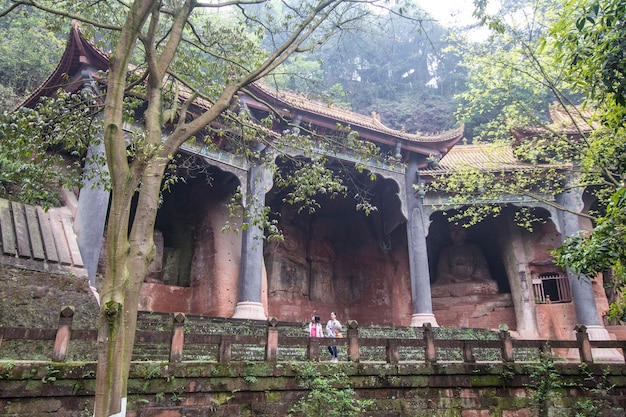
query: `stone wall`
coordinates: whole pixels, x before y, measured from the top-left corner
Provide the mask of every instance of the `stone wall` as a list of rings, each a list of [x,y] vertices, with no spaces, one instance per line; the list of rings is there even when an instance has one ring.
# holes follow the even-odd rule
[[[533,375],[539,368],[535,365],[458,364],[401,364],[397,365],[344,363],[337,364],[321,363],[314,365],[322,375],[330,375],[339,370],[346,372],[358,398],[374,400],[374,404],[365,415],[372,417],[394,416],[465,417],[529,417],[536,414],[530,404],[544,397],[552,415],[574,416],[583,400],[599,400],[594,406],[603,408],[610,416],[623,417],[626,404],[626,365],[589,365],[583,371],[578,364],[558,363],[554,365],[560,376],[556,379],[563,385],[545,397],[533,392]],[[286,415],[293,404],[306,395],[297,382],[304,363],[280,363],[252,362],[167,364],[154,362],[138,362],[133,364],[129,384],[129,417],[272,416]],[[0,414],[7,416],[38,416],[77,417],[90,415],[95,383],[95,363],[24,363],[0,362]],[[602,393],[602,397],[591,397],[592,389],[611,385],[612,389]]]

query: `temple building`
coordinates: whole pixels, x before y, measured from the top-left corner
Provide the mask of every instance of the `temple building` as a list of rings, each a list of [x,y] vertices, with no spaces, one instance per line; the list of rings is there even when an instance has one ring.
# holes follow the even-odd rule
[[[457,228],[447,219],[454,207],[447,195],[427,191],[425,187],[433,178],[465,164],[484,170],[512,171],[530,169],[530,165],[516,159],[511,148],[464,144],[463,127],[436,134],[410,133],[386,127],[376,114],[365,116],[311,101],[302,96],[275,90],[263,84],[255,84],[239,95],[239,104],[253,120],[262,120],[275,108],[282,114],[271,128],[277,133],[300,128],[326,135],[341,136],[343,127],[358,133],[358,138],[376,145],[386,160],[362,160],[346,149],[321,145],[318,151],[364,186],[377,210],[368,215],[355,209],[354,197],[328,199],[320,196],[321,207],[312,214],[284,202],[286,190],[277,186],[262,163],[252,163],[236,155],[226,144],[214,141],[215,147],[185,144],[180,153],[199,162],[212,179],[191,176],[165,193],[156,221],[155,240],[158,252],[141,291],[140,310],[252,319],[277,318],[282,321],[306,321],[313,310],[324,317],[335,310],[341,321],[355,320],[362,324],[409,326],[433,325],[496,329],[505,325],[519,338],[572,339],[576,324],[586,324],[592,339],[607,340],[615,330],[602,321],[608,307],[601,276],[584,280],[556,266],[549,251],[560,246],[566,236],[593,226],[574,213],[587,210],[592,203],[583,192],[549,196],[569,211],[522,196],[502,199],[502,214],[468,228]],[[87,185],[77,193],[66,192],[65,241],[76,262],[59,263],[45,250],[40,256],[28,255],[5,237],[6,223],[17,217],[15,205],[0,205],[4,258],[21,258],[25,267],[35,267],[35,263],[65,266],[98,289],[103,263],[104,234],[109,196],[106,191]],[[32,108],[43,95],[51,95],[60,84],[69,91],[100,88],[97,73],[108,68],[108,58],[84,38],[74,26],[58,68],[24,105]],[[267,242],[261,230],[251,227],[239,234],[221,230],[230,219],[228,205],[239,186],[247,197],[242,203],[250,210],[267,205],[279,218],[284,241]],[[516,225],[515,213],[522,208],[529,208],[543,220],[531,231]],[[277,165],[288,167],[288,162],[275,155]],[[301,156],[296,149],[289,151],[294,158]],[[199,104],[190,113],[204,111]],[[142,127],[128,125],[129,131]],[[524,132],[515,137],[523,141]]]

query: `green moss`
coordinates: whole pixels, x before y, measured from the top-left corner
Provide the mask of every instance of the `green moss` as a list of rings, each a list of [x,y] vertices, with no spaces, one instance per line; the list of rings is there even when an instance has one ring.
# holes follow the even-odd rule
[[[501,376],[493,375],[471,375],[470,378],[470,382],[472,387],[486,387],[501,386],[505,383]]]
[[[298,383],[305,370],[325,380],[332,380],[345,366],[306,362],[302,364],[284,363],[279,366],[267,363],[236,362],[224,363],[186,363],[143,362],[132,364],[128,398],[134,398],[131,407],[180,407],[187,400],[210,402],[217,413],[233,413],[265,416],[286,415],[288,408],[302,397],[302,387]],[[444,363],[437,367],[417,366],[399,368],[394,366],[371,364],[364,366],[354,364],[344,368],[351,373],[345,377],[359,399],[376,398],[376,408],[371,415],[421,416],[440,417],[460,416],[463,410],[489,410],[490,416],[501,417],[504,411],[531,409],[533,397],[539,395],[524,380],[528,367],[510,367],[513,376],[505,387],[495,366],[464,367],[458,364],[444,371]],[[39,398],[53,398],[79,396],[92,396],[95,388],[95,363],[41,363],[8,362],[0,364],[0,375],[6,375],[4,379],[0,378],[0,390],[12,393],[26,407],[27,402]],[[582,390],[583,373],[578,372],[578,385],[561,388],[550,386],[549,392],[542,397],[551,416],[563,415],[578,410],[580,399],[594,398],[595,393]],[[626,373],[623,366],[606,368],[615,373],[606,375],[608,381],[621,381]],[[566,375],[574,381],[576,364],[571,364]],[[246,376],[255,378],[255,384],[248,383]],[[614,396],[604,394],[604,398],[614,402]],[[463,384],[455,385],[460,380]]]
[[[266,391],[265,394],[265,399],[267,403],[272,403],[281,401],[281,393],[278,391]]]

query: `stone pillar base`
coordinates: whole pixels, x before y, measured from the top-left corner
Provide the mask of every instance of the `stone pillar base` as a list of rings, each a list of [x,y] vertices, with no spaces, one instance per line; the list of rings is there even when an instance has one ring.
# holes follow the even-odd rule
[[[439,327],[439,326],[433,313],[416,313],[412,315],[411,322],[411,327],[423,327],[425,323],[430,323],[432,327]]]
[[[262,303],[247,301],[237,303],[234,314],[233,314],[232,318],[242,319],[263,320],[267,320],[265,313],[264,308]]]
[[[592,356],[594,362],[617,362],[624,363],[624,357],[618,349],[608,348],[592,348]],[[590,340],[591,341],[613,340],[607,329],[599,325],[586,325],[587,332]],[[568,359],[580,360],[580,354],[578,349],[570,349],[567,355]]]

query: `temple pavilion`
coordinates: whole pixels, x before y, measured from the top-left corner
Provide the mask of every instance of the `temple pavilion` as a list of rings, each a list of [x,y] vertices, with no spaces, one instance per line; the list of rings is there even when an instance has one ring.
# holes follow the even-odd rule
[[[255,122],[278,112],[270,129],[278,135],[290,130],[347,138],[346,132],[358,132],[358,139],[375,144],[383,158],[364,160],[340,146],[318,146],[337,172],[345,171],[351,180],[364,187],[377,210],[368,215],[355,209],[357,201],[352,197],[330,199],[320,196],[321,207],[312,214],[284,202],[286,190],[277,186],[262,163],[245,160],[232,150],[228,141],[213,138],[211,148],[200,142],[181,148],[182,157],[193,159],[211,179],[193,174],[164,194],[156,223],[157,256],[141,291],[140,310],[262,320],[272,316],[284,321],[306,321],[313,310],[324,317],[334,310],[341,321],[355,320],[362,324],[409,326],[451,326],[496,329],[505,325],[519,338],[573,339],[575,324],[586,324],[592,339],[608,339],[620,329],[605,325],[603,318],[608,307],[601,276],[582,280],[555,265],[550,254],[567,236],[592,226],[574,213],[586,210],[594,203],[584,191],[548,196],[569,211],[521,195],[502,198],[502,215],[458,231],[447,219],[455,208],[447,195],[427,191],[426,185],[435,177],[465,164],[482,170],[515,171],[530,169],[530,165],[516,159],[511,147],[465,144],[462,127],[434,134],[411,133],[386,127],[376,114],[364,116],[258,83],[251,85],[239,95],[239,106]],[[88,281],[97,290],[103,267],[103,252],[109,193],[87,182],[83,190],[65,191],[65,206],[46,213],[34,207],[4,202],[0,205],[3,261],[29,268],[64,270]],[[83,37],[77,26],[71,29],[66,49],[55,71],[23,105],[32,108],[42,96],[52,95],[59,86],[70,92],[105,89],[98,74],[108,69],[108,57]],[[221,230],[230,221],[227,206],[237,189],[245,191],[244,205],[268,206],[280,221],[284,242],[266,242],[260,229],[249,228],[239,234]],[[525,207],[544,220],[531,232],[515,224],[515,213]],[[289,162],[276,153],[275,161],[278,166],[289,170]],[[42,243],[52,232],[50,227],[58,229],[51,245]],[[190,109],[192,115],[207,110],[200,102]],[[287,152],[294,158],[303,157],[296,148]],[[127,126],[129,131],[142,128],[139,123]],[[518,131],[516,138],[522,141],[526,132]],[[28,228],[29,219],[41,226]],[[99,167],[85,166],[85,173]]]

